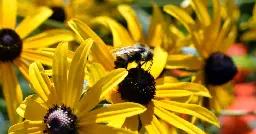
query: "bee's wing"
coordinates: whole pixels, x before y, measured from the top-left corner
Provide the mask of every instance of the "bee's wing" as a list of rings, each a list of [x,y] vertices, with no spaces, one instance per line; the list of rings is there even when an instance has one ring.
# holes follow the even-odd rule
[[[111,55],[118,56],[126,54],[129,54],[133,52],[137,52],[142,51],[138,48],[134,48],[133,46],[129,46],[125,47],[115,47],[110,49],[110,52],[113,54]]]

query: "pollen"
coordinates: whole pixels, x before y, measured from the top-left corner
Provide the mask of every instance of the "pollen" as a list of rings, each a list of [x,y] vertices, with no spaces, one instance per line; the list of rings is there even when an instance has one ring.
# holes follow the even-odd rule
[[[11,29],[0,29],[0,62],[11,61],[12,61],[16,58],[20,56],[22,49],[22,41],[18,34],[13,30]]]
[[[133,68],[129,70],[128,69],[128,74],[126,77],[119,85],[118,91],[121,96],[122,100],[138,103],[143,105],[147,105],[154,97],[156,88],[155,87],[155,81],[153,76],[147,71],[146,71],[142,68]]]
[[[237,68],[236,66],[230,57],[220,52],[215,52],[217,53],[213,53],[206,61],[205,68],[204,67],[205,73],[205,75],[206,83],[212,85],[220,85],[224,84],[233,79],[237,72]]]
[[[53,134],[75,134],[76,132],[76,124],[77,118],[72,112],[72,110],[64,105],[60,106],[54,105],[53,107],[49,109],[47,114],[44,117],[44,122],[46,125],[46,129],[44,132],[44,133]]]

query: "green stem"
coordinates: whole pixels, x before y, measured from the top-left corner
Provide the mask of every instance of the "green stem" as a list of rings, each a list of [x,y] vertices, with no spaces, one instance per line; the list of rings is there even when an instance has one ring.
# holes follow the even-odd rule
[[[53,20],[48,19],[48,20],[44,22],[44,24],[50,26],[58,28],[67,28],[67,26],[63,23]]]
[[[256,115],[256,111],[252,111],[238,110],[222,110],[220,113],[221,116],[237,116],[252,115]]]
[[[247,56],[233,56],[232,58],[235,63],[239,69],[240,68],[241,68],[249,70],[256,70],[256,59],[255,57]]]

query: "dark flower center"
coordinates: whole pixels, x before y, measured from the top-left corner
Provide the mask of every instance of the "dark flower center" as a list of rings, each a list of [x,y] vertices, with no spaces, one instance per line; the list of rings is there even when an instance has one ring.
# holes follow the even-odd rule
[[[11,61],[12,61],[16,58],[19,57],[22,50],[22,41],[18,34],[13,30],[9,29],[0,29],[0,62]]]
[[[46,125],[46,130],[44,130],[44,133],[53,134],[76,134],[77,131],[76,127],[76,123],[77,119],[76,115],[73,114],[71,109],[70,108],[65,106],[65,105],[60,106],[54,105],[53,107],[49,109],[47,113],[44,117],[44,121],[43,121]]]
[[[212,85],[220,85],[224,84],[233,79],[237,72],[237,68],[236,66],[230,57],[220,52],[215,52],[217,53],[213,53],[206,61],[206,64],[204,69],[205,71],[205,75],[206,83]]]
[[[56,21],[63,22],[66,20],[66,15],[65,10],[61,7],[55,6],[50,8],[53,10],[53,13],[52,16],[49,18]]]
[[[153,76],[147,71],[141,68],[133,68],[128,71],[128,75],[126,77],[119,85],[118,91],[120,94],[122,99],[126,101],[139,103],[143,105],[147,105],[154,97],[156,88],[155,87],[155,81]]]

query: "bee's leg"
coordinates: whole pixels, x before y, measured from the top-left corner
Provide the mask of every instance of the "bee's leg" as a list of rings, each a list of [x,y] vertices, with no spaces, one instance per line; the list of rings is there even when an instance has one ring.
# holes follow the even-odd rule
[[[138,68],[140,68],[147,62],[145,61],[141,63],[140,61],[139,61],[135,62],[138,64]]]
[[[153,64],[153,60],[151,60],[150,65],[148,70],[150,73],[151,68]]]
[[[142,65],[139,61],[137,62],[136,62],[138,66],[137,67],[137,68],[141,68],[142,66]]]
[[[145,64],[146,62],[147,64],[147,61],[143,61],[143,64],[142,62],[141,66]]]

